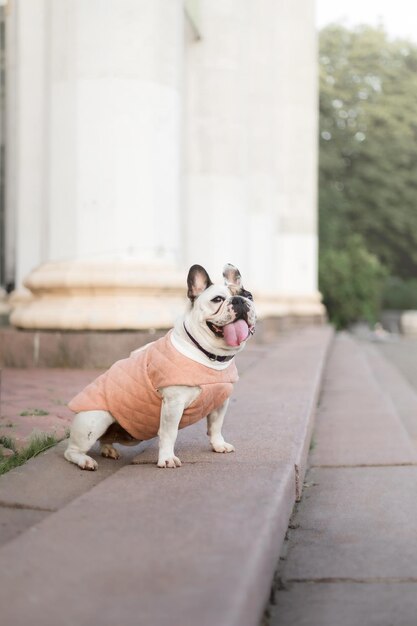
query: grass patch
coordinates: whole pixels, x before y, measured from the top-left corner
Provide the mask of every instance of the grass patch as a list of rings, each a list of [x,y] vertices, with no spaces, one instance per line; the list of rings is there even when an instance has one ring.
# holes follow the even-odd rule
[[[35,457],[41,453],[54,446],[61,440],[52,434],[39,434],[32,437],[27,446],[21,450],[17,450],[14,441],[8,437],[0,437],[0,444],[14,451],[13,456],[5,457],[0,453],[0,475],[4,474],[11,470],[24,464],[30,459]]]
[[[49,412],[42,409],[39,409],[35,408],[33,409],[29,409],[20,413],[20,416],[44,416],[49,415]]]
[[[13,439],[7,436],[1,436],[0,439],[0,445],[4,446],[5,448],[13,450],[15,453],[16,451],[16,449],[15,444]]]

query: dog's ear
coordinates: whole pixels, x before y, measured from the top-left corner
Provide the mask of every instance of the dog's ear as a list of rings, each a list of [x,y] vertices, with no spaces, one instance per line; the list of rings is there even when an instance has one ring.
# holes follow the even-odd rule
[[[229,263],[224,266],[223,271],[223,276],[225,280],[225,284],[230,290],[234,294],[238,293],[243,287],[241,277],[240,271],[234,266]]]
[[[191,267],[188,274],[187,280],[188,290],[187,294],[192,303],[194,302],[195,298],[208,288],[209,286],[213,284],[206,270],[200,265],[196,264]]]

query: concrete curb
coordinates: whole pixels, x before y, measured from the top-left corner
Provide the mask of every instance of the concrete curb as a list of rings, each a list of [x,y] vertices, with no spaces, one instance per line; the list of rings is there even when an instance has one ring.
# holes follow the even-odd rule
[[[207,451],[203,423],[182,431],[177,451],[184,464],[180,470],[158,470],[153,465],[156,451],[152,443],[139,458],[140,466],[125,466],[0,548],[0,600],[3,620],[10,626],[18,626],[40,620],[46,626],[64,623],[113,625],[116,620],[126,626],[164,626],[178,623],[203,626],[253,626],[259,622],[269,593],[271,582],[295,500],[300,496],[322,372],[333,333],[329,327],[300,330],[279,342],[243,374],[227,419],[226,436],[236,445],[237,453],[229,455],[217,455]]]

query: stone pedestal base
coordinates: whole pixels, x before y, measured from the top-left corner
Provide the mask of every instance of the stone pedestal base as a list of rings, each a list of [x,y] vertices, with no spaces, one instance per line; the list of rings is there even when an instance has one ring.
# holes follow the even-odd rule
[[[322,321],[326,321],[326,310],[322,302],[321,295],[319,292],[309,295],[303,295],[269,294],[257,293],[253,289],[257,312],[259,319],[288,317],[313,318],[321,319]]]
[[[170,328],[186,308],[186,275],[166,267],[145,266],[132,261],[92,262],[73,262],[51,263],[43,265],[30,274],[24,283],[33,296],[23,299],[16,298],[16,304],[10,319],[12,325],[24,329],[55,330],[145,330]],[[255,288],[254,293],[259,319],[290,317],[325,319],[325,312],[319,293],[308,296],[289,296],[257,293]]]
[[[12,325],[26,329],[82,330],[119,330],[169,328],[183,311],[186,303],[186,278],[168,267],[149,267],[130,261],[98,262],[76,262],[50,263],[43,265],[31,273],[24,283],[32,294],[32,298],[25,302],[18,302],[10,318]]]

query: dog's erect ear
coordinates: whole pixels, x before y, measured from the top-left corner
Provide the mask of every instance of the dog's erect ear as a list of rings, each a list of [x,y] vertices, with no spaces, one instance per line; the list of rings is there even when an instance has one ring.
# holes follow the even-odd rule
[[[236,293],[242,289],[242,284],[240,271],[233,265],[228,263],[224,267],[223,272],[223,276],[225,280],[225,285],[230,289],[232,293]]]
[[[208,288],[209,286],[213,284],[206,270],[200,265],[196,264],[191,267],[188,274],[187,280],[188,290],[187,294],[192,303],[194,302],[195,298]]]

